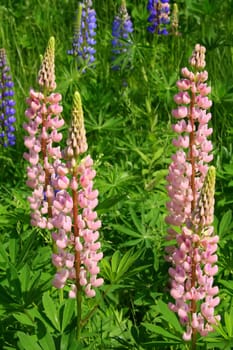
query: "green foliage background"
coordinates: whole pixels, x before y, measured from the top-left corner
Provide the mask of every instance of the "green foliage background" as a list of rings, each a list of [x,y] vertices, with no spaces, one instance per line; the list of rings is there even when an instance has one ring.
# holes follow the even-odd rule
[[[35,349],[188,349],[189,345],[182,342],[182,330],[176,317],[167,307],[169,298],[167,264],[164,260],[166,203],[167,199],[165,178],[172,153],[171,111],[174,106],[173,98],[181,67],[188,65],[188,59],[196,43],[204,45],[207,50],[206,59],[213,99],[212,116],[214,155],[214,164],[217,168],[215,228],[220,237],[219,252],[219,272],[215,282],[220,288],[221,303],[217,310],[222,316],[221,324],[210,337],[198,339],[198,349],[233,349],[233,221],[232,217],[233,157],[233,0],[191,0],[177,1],[180,17],[179,36],[154,36],[147,32],[147,0],[127,0],[127,6],[134,24],[133,43],[128,53],[122,60],[122,69],[118,72],[111,71],[111,24],[121,1],[92,0],[97,13],[98,24],[96,66],[82,75],[77,72],[72,58],[65,53],[71,48],[73,32],[73,21],[78,2],[73,0],[0,0],[0,46],[6,49],[15,87],[15,94],[17,106],[17,144],[15,148],[0,150],[0,349]],[[77,344],[75,337],[75,309],[73,300],[62,299],[55,290],[51,289],[51,281],[54,271],[50,261],[51,251],[51,239],[48,233],[30,226],[30,214],[27,198],[30,192],[26,185],[23,136],[24,113],[26,108],[25,100],[31,87],[37,88],[37,74],[41,59],[50,36],[54,36],[56,41],[56,69],[57,91],[62,93],[65,120],[64,135],[65,140],[70,118],[71,103],[74,91],[78,90],[82,97],[89,148],[89,152],[94,156],[97,171],[96,186],[101,194],[98,212],[102,221],[101,237],[104,255],[101,265],[101,273],[105,280],[105,286],[101,287],[95,300],[84,300],[82,340]]]

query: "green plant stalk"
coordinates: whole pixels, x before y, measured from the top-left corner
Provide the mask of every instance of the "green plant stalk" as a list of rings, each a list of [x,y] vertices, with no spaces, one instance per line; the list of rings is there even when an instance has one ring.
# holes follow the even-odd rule
[[[104,299],[107,294],[111,289],[111,284],[102,295],[102,296],[93,308],[89,312],[83,320],[81,320],[81,326],[83,327],[89,320],[94,314],[99,306],[102,299]]]
[[[78,7],[76,20],[75,22],[74,31],[74,35],[79,37],[81,32],[81,25],[82,13],[83,5],[80,3]],[[78,69],[78,61],[79,60],[75,59],[75,68]],[[76,59],[76,53],[75,51],[74,56]],[[75,38],[74,39],[75,41]]]

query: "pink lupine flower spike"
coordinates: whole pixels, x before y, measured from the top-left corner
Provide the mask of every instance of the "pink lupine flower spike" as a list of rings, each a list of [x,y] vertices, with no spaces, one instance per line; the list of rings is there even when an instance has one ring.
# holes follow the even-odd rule
[[[81,300],[82,290],[89,297],[94,297],[96,293],[95,289],[103,284],[103,279],[96,276],[99,274],[98,262],[102,259],[103,254],[98,250],[102,247],[98,241],[101,222],[97,217],[97,212],[94,210],[98,203],[98,190],[93,189],[94,182],[93,182],[96,172],[93,168],[93,161],[89,154],[81,160],[80,156],[87,150],[87,146],[80,95],[77,91],[74,96],[74,100],[72,114],[72,121],[67,142],[67,146],[63,153],[66,164],[57,163],[55,170],[56,176],[52,177],[52,183],[57,192],[53,205],[53,225],[58,230],[53,232],[53,238],[57,247],[58,252],[52,256],[52,261],[57,270],[53,283],[56,288],[62,288],[67,284],[69,287],[69,297],[77,299],[77,336],[79,339],[80,333],[81,311]]]
[[[181,70],[183,78],[177,82],[179,93],[175,95],[174,99],[178,106],[172,113],[178,122],[172,126],[178,137],[172,141],[178,151],[172,156],[172,161],[167,178],[168,183],[167,188],[170,201],[166,204],[169,211],[166,221],[172,226],[168,229],[168,241],[176,240],[176,244],[167,247],[167,260],[171,262],[172,266],[169,270],[171,281],[171,296],[175,299],[175,303],[170,303],[170,308],[178,314],[181,324],[187,327],[182,338],[187,341],[192,340],[192,349],[195,349],[197,333],[204,336],[213,330],[213,326],[219,321],[220,316],[214,316],[214,307],[219,304],[218,292],[218,288],[213,286],[213,277],[218,271],[216,254],[218,238],[213,232],[214,191],[215,177],[215,168],[207,166],[213,157],[211,153],[213,147],[211,141],[207,139],[212,133],[212,128],[207,127],[212,115],[208,111],[212,104],[208,97],[211,90],[206,81],[208,77],[207,71],[203,70],[205,66],[205,48],[197,44],[190,60],[194,73],[186,68]]]

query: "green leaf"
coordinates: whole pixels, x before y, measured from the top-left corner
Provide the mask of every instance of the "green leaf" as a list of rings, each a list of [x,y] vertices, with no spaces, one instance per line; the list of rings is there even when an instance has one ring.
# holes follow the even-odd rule
[[[181,334],[183,334],[183,330],[174,312],[171,311],[166,303],[161,300],[158,300],[157,307],[159,310],[162,316],[162,318],[168,322],[168,324],[172,325],[176,331],[177,331]]]
[[[60,326],[59,321],[58,312],[54,303],[48,292],[47,292],[43,294],[42,300],[44,308],[45,313],[48,318],[49,319],[56,330],[60,331]]]
[[[21,300],[22,294],[21,288],[21,284],[19,278],[18,272],[16,268],[13,264],[10,264],[10,266],[7,273],[8,278],[11,290],[12,290],[12,292],[20,303]]]
[[[70,323],[71,322],[75,307],[75,303],[76,301],[72,299],[66,299],[65,302],[63,313],[62,320],[62,324],[61,331],[63,332]]]
[[[229,228],[231,227],[232,223],[232,212],[231,210],[227,210],[229,211],[225,212],[221,220],[219,225],[218,232],[219,236],[222,237],[226,234],[229,233]]]
[[[228,289],[232,291],[233,294],[233,281],[230,281],[220,280],[220,283]]]
[[[164,151],[164,150],[165,149],[161,148],[157,150],[153,155],[152,161],[151,162],[152,164],[156,161],[163,155]]]
[[[116,251],[115,251],[112,257],[111,264],[113,274],[114,273],[116,273],[117,272],[121,257],[121,254],[119,250],[118,250]]]
[[[125,196],[123,195],[117,195],[106,199],[98,205],[98,207],[97,209],[99,214],[102,210],[105,214],[105,210],[110,208],[114,206],[118,203],[126,198],[126,194]]]
[[[81,343],[76,340],[76,336],[75,336],[74,332],[70,332],[72,333],[66,334],[67,333],[62,334],[60,346],[59,350],[83,350],[87,348],[86,345],[82,345]]]
[[[231,310],[231,314],[229,314],[226,312],[224,313],[224,317],[226,328],[229,338],[231,338],[233,335],[233,325],[232,321],[233,323],[232,314],[233,313]]]
[[[34,321],[30,316],[25,313],[21,313],[17,312],[19,313],[13,313],[13,317],[19,322],[22,324],[31,326],[35,326],[35,322]]]
[[[221,335],[224,339],[228,340],[228,336],[223,327],[220,323],[218,326],[214,326],[214,327],[219,334],[221,334]]]
[[[16,333],[19,339],[20,344],[23,348],[25,350],[42,350],[42,348],[38,345],[36,336],[34,335],[32,335],[32,336],[19,331]]]
[[[42,339],[39,340],[39,344],[40,344],[42,349],[45,350],[56,350],[56,347],[52,336],[47,330],[46,332]]]
[[[143,235],[145,233],[145,229],[143,225],[143,222],[140,220],[139,219],[136,213],[131,206],[129,209],[130,214],[134,224],[139,232]]]
[[[143,238],[138,238],[140,239],[128,240],[124,243],[120,244],[120,247],[131,247],[141,243],[143,240]]]
[[[109,259],[105,257],[101,260],[100,265],[101,263],[101,271],[105,278],[107,278],[110,282],[111,280],[111,268],[110,264],[108,260]]]
[[[119,231],[133,237],[137,238],[141,237],[141,233],[140,235],[139,233],[132,230],[124,226],[117,224],[113,224],[112,227],[118,231]]]
[[[8,263],[9,261],[8,256],[2,244],[0,244],[0,255],[2,256],[4,263]]]
[[[179,338],[175,336],[171,333],[167,331],[163,328],[159,326],[154,325],[146,322],[142,322],[142,325],[148,329],[152,332],[156,334],[162,335],[163,337],[172,339],[177,340],[181,342],[181,338]]]
[[[12,264],[13,263],[15,262],[17,251],[17,243],[15,238],[10,238],[9,243],[9,253]]]
[[[11,294],[11,293],[8,292],[7,289],[6,289],[0,285],[0,292],[1,298],[0,309],[9,310],[14,310],[14,311],[19,309],[21,305],[17,303],[16,302],[17,298],[14,299]]]
[[[124,254],[120,261],[117,271],[117,278],[116,276],[117,281],[124,277],[124,276],[131,267],[138,259],[138,258],[141,254],[141,251],[136,252],[133,256],[132,254],[134,249],[130,249],[129,251]]]
[[[149,164],[150,162],[149,158],[141,151],[140,150],[139,148],[135,147],[133,149],[142,159],[146,164]]]
[[[20,271],[20,275],[21,285],[22,291],[23,293],[28,291],[29,289],[30,284],[32,281],[31,271],[29,265],[27,264],[26,263]]]
[[[36,237],[38,233],[34,230],[29,237],[25,240],[21,251],[20,254],[17,259],[19,269],[23,266],[24,266],[26,260],[29,255],[30,257],[30,255],[32,251],[32,247],[36,238]]]

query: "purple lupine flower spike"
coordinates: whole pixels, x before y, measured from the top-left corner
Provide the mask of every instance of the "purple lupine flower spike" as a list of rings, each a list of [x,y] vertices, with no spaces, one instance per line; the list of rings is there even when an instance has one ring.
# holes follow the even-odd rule
[[[112,38],[113,36],[112,42],[113,50],[112,48],[113,57],[113,61],[115,60],[117,56],[123,53],[126,53],[131,42],[129,35],[133,32],[133,25],[129,15],[128,14],[125,1],[123,0],[118,12],[114,19],[112,27]],[[117,70],[120,66],[114,64],[113,69]]]
[[[74,55],[78,62],[78,68],[82,68],[91,64],[95,61],[95,55],[96,51],[95,48],[96,40],[95,40],[97,24],[96,21],[96,13],[94,9],[92,9],[92,0],[84,0],[79,6],[77,13],[77,16],[75,25],[73,41],[72,45],[72,49],[68,51],[68,55]],[[85,69],[82,70],[85,71]]]
[[[3,147],[14,146],[16,138],[14,133],[15,129],[14,124],[16,120],[15,115],[15,102],[13,98],[14,94],[13,88],[14,86],[11,76],[9,72],[11,68],[7,64],[7,59],[5,49],[1,48],[0,51],[0,143]]]
[[[148,16],[148,21],[150,24],[147,28],[149,32],[163,35],[167,35],[168,33],[166,27],[170,22],[169,13],[170,15],[170,9],[169,0],[149,0],[148,3],[147,8],[150,13],[149,18]]]

